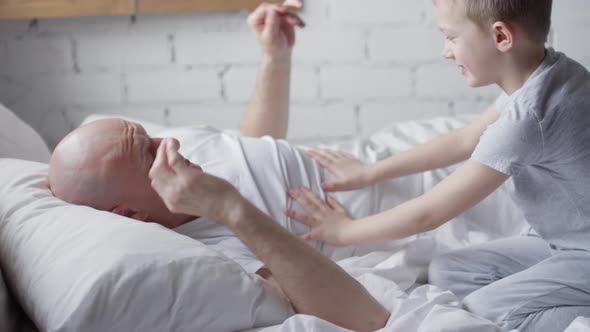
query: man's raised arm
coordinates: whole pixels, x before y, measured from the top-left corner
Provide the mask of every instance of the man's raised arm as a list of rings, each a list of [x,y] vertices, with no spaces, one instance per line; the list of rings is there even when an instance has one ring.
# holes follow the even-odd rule
[[[271,4],[261,4],[248,18],[249,27],[254,31],[261,46],[263,55],[257,78],[256,88],[240,124],[240,133],[246,136],[257,137],[269,135],[275,138],[285,138],[287,134],[289,113],[290,80],[291,68],[291,55],[295,40],[295,27],[304,27],[303,21],[291,12],[289,7]]]

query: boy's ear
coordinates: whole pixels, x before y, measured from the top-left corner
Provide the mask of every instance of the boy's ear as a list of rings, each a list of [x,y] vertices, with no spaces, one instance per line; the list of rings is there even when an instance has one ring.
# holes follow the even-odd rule
[[[493,24],[493,31],[495,44],[497,49],[502,52],[506,52],[511,50],[514,45],[514,31],[512,27],[507,23],[502,21],[498,21]]]

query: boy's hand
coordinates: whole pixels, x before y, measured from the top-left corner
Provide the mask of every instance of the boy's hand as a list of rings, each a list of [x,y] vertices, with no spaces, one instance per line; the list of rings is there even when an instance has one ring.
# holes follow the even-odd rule
[[[293,47],[295,42],[295,27],[301,28],[305,26],[304,22],[296,15],[290,12],[289,7],[267,3],[263,3],[248,17],[248,24],[255,33],[265,56],[281,59],[290,56]],[[293,4],[297,5],[297,1],[286,1],[291,7]]]
[[[322,189],[327,192],[352,190],[371,185],[371,173],[369,167],[345,152],[321,149],[313,149],[308,151],[308,155],[318,162],[318,163],[336,177],[335,180],[322,183]]]
[[[162,141],[157,151],[156,157],[149,174],[152,186],[172,213],[183,214],[194,216],[206,216],[220,222],[225,222],[232,208],[237,207],[241,196],[230,183],[217,177],[204,173],[200,166],[193,164],[178,153],[179,145],[178,140],[167,138]]]
[[[304,186],[301,190],[289,190],[289,196],[300,204],[309,214],[305,214],[289,209],[284,209],[284,214],[291,218],[299,221],[311,227],[311,231],[301,236],[303,240],[322,240],[330,244],[338,246],[345,246],[349,244],[346,239],[345,231],[352,221],[343,206],[330,196],[327,196],[327,203],[323,201],[320,197]]]

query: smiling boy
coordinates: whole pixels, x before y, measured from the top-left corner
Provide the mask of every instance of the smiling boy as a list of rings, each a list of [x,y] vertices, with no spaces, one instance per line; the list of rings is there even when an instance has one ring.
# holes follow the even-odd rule
[[[427,193],[391,209],[353,222],[334,201],[324,202],[310,190],[293,190],[289,193],[308,211],[307,215],[286,209],[286,214],[311,226],[312,230],[304,238],[322,240],[337,245],[349,245],[397,239],[435,229],[481,201],[511,177],[514,183],[511,196],[521,208],[526,219],[538,235],[503,239],[449,253],[434,259],[429,268],[429,282],[452,291],[462,299],[465,308],[508,329],[517,328],[521,331],[562,331],[578,316],[590,316],[590,151],[590,73],[582,66],[565,55],[545,46],[550,24],[552,0],[433,0],[440,29],[445,37],[443,56],[455,63],[468,84],[473,88],[495,84],[504,91],[494,105],[465,127],[374,164],[365,165],[343,153],[324,150],[314,150],[310,154],[336,178],[323,184],[323,190],[330,191],[354,189],[388,179],[466,161],[459,169]]]

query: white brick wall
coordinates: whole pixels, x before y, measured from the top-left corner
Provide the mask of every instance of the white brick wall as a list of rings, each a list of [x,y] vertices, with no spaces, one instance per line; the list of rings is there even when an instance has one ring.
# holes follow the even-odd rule
[[[240,31],[236,32],[203,32],[199,33],[189,32],[182,32],[177,34],[175,39],[176,43],[176,58],[178,63],[183,64],[207,64],[211,65],[220,64],[232,64],[255,63],[260,59],[260,52],[254,35],[246,31]]]
[[[83,105],[106,104],[119,104],[123,102],[123,84],[120,71],[109,71],[107,72],[90,72],[44,75],[40,75],[34,78],[31,87],[31,94],[27,97],[43,105]]]
[[[343,27],[337,29],[329,28],[329,30],[320,30],[310,27],[300,32],[297,37],[297,46],[293,55],[297,62],[314,63],[354,63],[363,62],[365,55],[365,50],[364,37],[361,31]]]
[[[142,103],[159,103],[192,102],[203,100],[216,100],[221,97],[220,88],[219,75],[217,71],[211,68],[184,70],[179,70],[175,68],[165,68],[162,70],[155,70],[147,72],[129,72],[127,75],[128,102],[131,104]]]
[[[430,117],[445,116],[453,115],[450,103],[442,101],[435,102],[429,101],[417,101],[413,100],[405,101],[400,101],[369,103],[361,105],[360,110],[360,116],[359,121],[361,130],[363,134],[369,134],[391,122],[430,118]]]
[[[5,70],[10,72],[17,76],[33,73],[38,74],[55,71],[63,71],[72,69],[73,65],[72,60],[72,44],[70,40],[63,38],[38,38],[9,40],[5,41],[5,59],[2,64]]]
[[[430,27],[415,25],[398,28],[376,28],[370,36],[368,41],[370,58],[375,61],[401,63],[407,65],[418,63],[431,62],[440,60],[443,46],[443,40],[440,33],[437,29]],[[428,42],[415,42],[417,41],[430,41]]]
[[[416,0],[412,1],[402,0],[365,0],[361,1],[355,0],[330,0],[331,8],[334,21],[351,24],[363,24],[369,26],[383,24],[407,24],[414,23],[420,20],[424,14],[428,1],[424,0]]]
[[[236,128],[254,88],[260,51],[245,22],[249,12],[207,13],[139,16],[134,22],[130,17],[92,17],[38,20],[0,21],[0,100],[34,126],[52,146],[87,115],[93,113],[110,113],[125,114],[171,125],[208,124],[219,127]],[[436,27],[430,0],[308,0],[302,15],[307,24],[306,29],[298,32],[293,66],[290,138],[308,138],[317,136],[344,137],[368,134],[390,122],[437,116],[479,112],[494,99],[499,90],[493,87],[474,89],[468,88],[454,65],[441,57],[442,38]],[[587,37],[590,33],[590,0],[559,0],[555,2],[550,44],[590,67],[590,44]]]
[[[322,94],[324,98],[329,99],[355,100],[370,99],[383,99],[401,97],[408,97],[412,92],[412,86],[408,84],[411,80],[411,73],[409,69],[405,68],[373,66],[370,67],[357,65],[355,66],[350,65],[348,66],[330,66],[321,69],[321,78]]]
[[[170,64],[173,52],[170,43],[169,38],[166,34],[142,35],[137,35],[126,33],[120,35],[94,36],[89,36],[82,38],[76,39],[77,61],[77,65],[81,68],[104,68],[107,70],[114,67],[141,66],[153,66]]]

